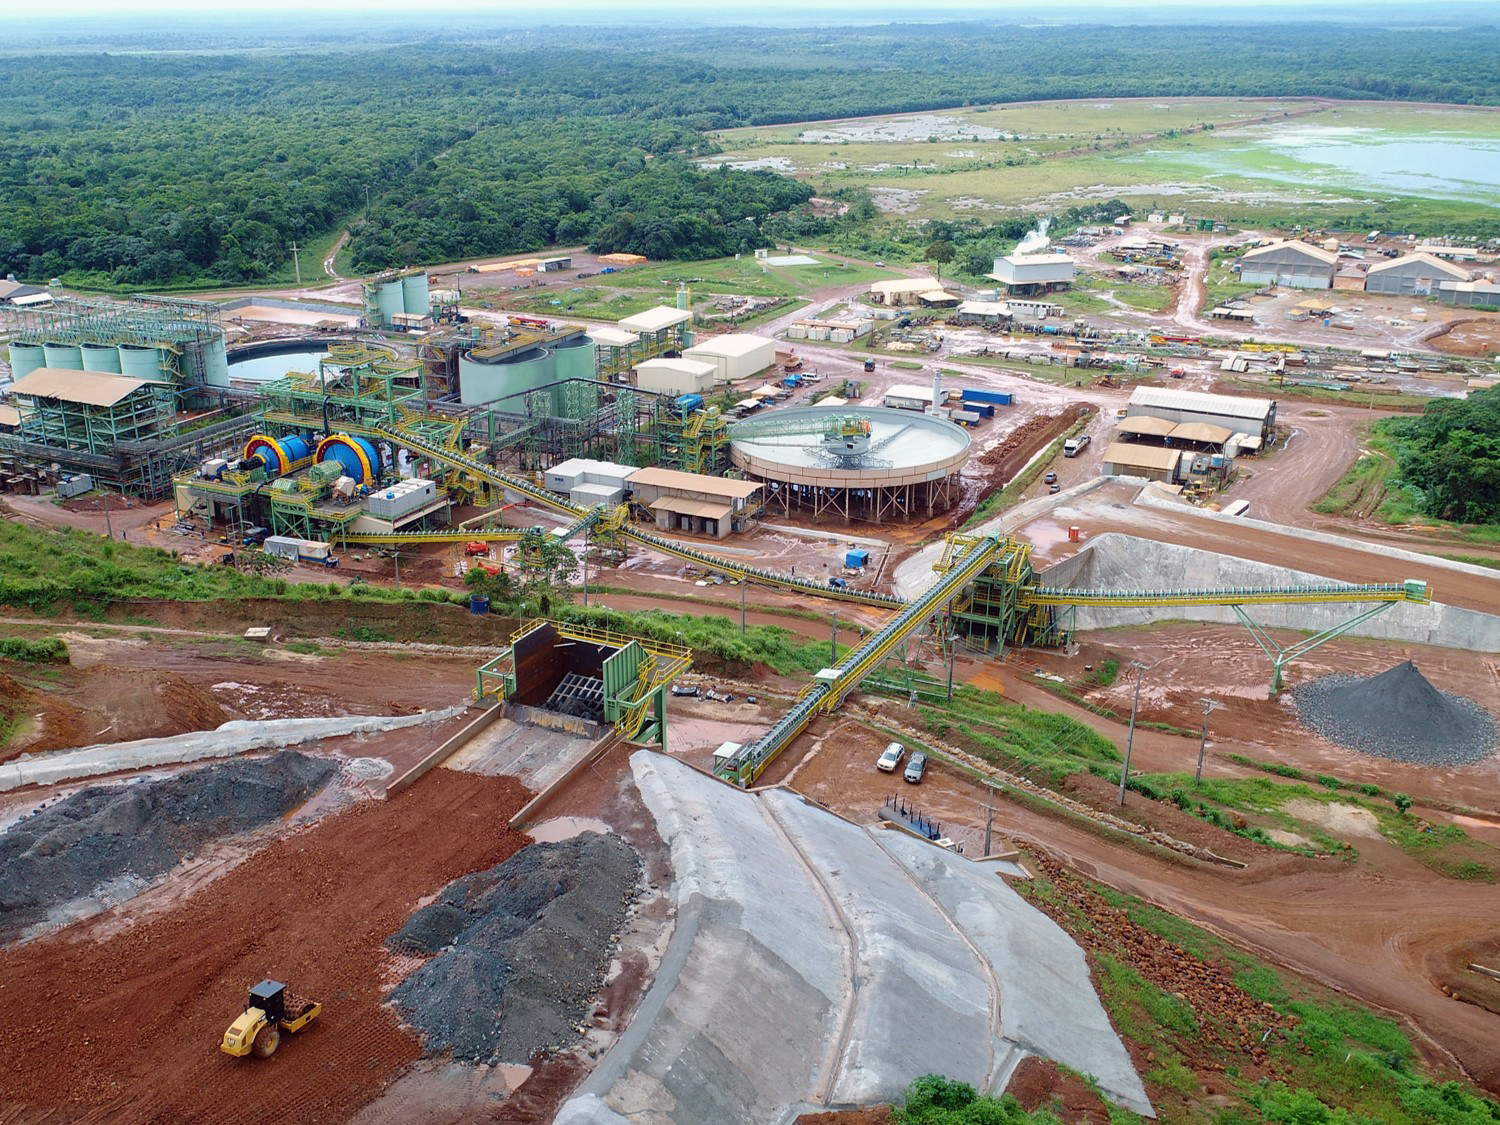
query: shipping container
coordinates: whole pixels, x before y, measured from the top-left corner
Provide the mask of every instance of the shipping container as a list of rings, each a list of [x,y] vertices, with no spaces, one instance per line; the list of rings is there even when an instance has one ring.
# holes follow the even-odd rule
[[[1011,405],[1013,401],[1012,393],[986,390],[974,388],[963,388],[962,393],[962,401],[967,404],[974,403],[985,403],[1006,406]]]

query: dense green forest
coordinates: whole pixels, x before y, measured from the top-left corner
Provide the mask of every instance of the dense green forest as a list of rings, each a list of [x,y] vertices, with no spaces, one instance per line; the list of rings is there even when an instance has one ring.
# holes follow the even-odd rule
[[[1380,429],[1397,440],[1400,479],[1419,490],[1421,510],[1436,518],[1471,524],[1500,524],[1500,387],[1471,393],[1465,400],[1443,399],[1428,405],[1420,417],[1386,419]]]
[[[414,45],[244,52],[205,48],[183,53],[12,53],[0,69],[0,271],[40,281],[57,275],[78,286],[152,287],[249,282],[285,273],[292,242],[304,245],[353,222],[353,265],[363,270],[577,243],[664,258],[694,258],[740,251],[807,222],[805,186],[768,173],[697,170],[688,158],[708,152],[705,129],[1046,98],[1194,95],[1315,95],[1494,104],[1500,96],[1492,80],[1500,30],[1441,31],[1320,26],[1023,28],[974,23],[829,29],[533,30],[471,46],[452,37]],[[983,232],[959,250],[979,262],[995,238]]]

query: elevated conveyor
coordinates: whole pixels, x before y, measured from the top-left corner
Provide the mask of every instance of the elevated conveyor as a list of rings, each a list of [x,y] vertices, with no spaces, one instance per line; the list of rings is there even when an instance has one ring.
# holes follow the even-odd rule
[[[1021,593],[1021,605],[1124,607],[1213,606],[1347,602],[1397,602],[1430,603],[1431,596],[1425,581],[1409,580],[1401,583],[1375,584],[1340,584],[1197,589],[1125,590],[1102,590],[1036,587],[1024,588]]]
[[[817,713],[836,709],[843,699],[907,637],[961,594],[982,573],[993,564],[1007,541],[1000,536],[969,539],[944,555],[949,567],[936,583],[853,649],[837,666],[821,670],[786,713],[760,739],[741,748],[737,754],[715,768],[720,778],[744,787],[753,782],[785,747],[795,739]]]
[[[350,545],[391,545],[441,543],[455,544],[473,542],[518,542],[531,533],[532,529],[507,528],[503,529],[448,530],[432,531],[349,533],[341,537]]]
[[[620,529],[620,534],[652,549],[733,577],[780,587],[803,590],[826,599],[893,608],[905,604],[901,598],[877,592],[834,588],[807,578],[801,578],[747,565],[725,557],[696,549],[627,525]],[[512,475],[435,441],[396,427],[383,425],[367,428],[348,426],[351,431],[363,431],[398,443],[461,469],[496,486],[522,495],[547,508],[576,517],[580,530],[586,530],[602,517],[603,509],[585,509],[523,477]],[[579,533],[573,530],[566,537]]]

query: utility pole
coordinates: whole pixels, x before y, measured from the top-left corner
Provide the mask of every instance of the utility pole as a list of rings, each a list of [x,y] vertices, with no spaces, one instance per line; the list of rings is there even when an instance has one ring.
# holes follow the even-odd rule
[[[741,629],[742,637],[746,632],[746,580],[742,577],[740,581],[741,603]]]
[[[831,624],[831,648],[830,667],[836,666],[838,661],[837,654],[837,610],[833,609]]]
[[[296,283],[300,286],[301,282],[300,277],[300,261],[298,255],[300,248],[294,240],[289,247],[294,257],[294,267],[296,279]]]
[[[954,666],[956,653],[956,638],[952,631],[950,618],[950,627],[947,633],[948,660],[947,675],[947,701],[951,704],[953,697]]]
[[[1133,737],[1135,728],[1143,673],[1151,666],[1133,660],[1130,665],[1137,670],[1136,682],[1126,746],[1118,794],[1118,804],[1123,807],[1125,800],[1129,770],[1133,746]]]
[[[983,857],[988,857],[992,851],[992,838],[994,785],[987,782],[988,800],[987,818],[985,832]]]
[[[1204,705],[1202,730],[1200,741],[1200,748],[1195,775],[1195,785],[1200,783],[1206,750],[1206,739],[1210,715],[1212,711],[1222,706],[1222,704],[1206,698],[1201,698],[1197,701]]]
[[[392,551],[392,555],[395,567],[395,584],[399,587],[401,582],[400,575],[400,551],[397,549]]]

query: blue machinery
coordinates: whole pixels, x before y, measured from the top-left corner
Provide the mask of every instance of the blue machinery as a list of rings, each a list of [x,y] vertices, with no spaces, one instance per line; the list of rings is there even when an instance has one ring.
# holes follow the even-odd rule
[[[741,579],[806,590],[824,598],[897,608],[897,612],[835,666],[819,670],[792,706],[766,733],[714,766],[720,779],[743,787],[753,783],[818,714],[832,711],[911,634],[930,622],[937,628],[980,627],[996,632],[1001,643],[1055,643],[1066,634],[1056,612],[1063,607],[1143,607],[1226,605],[1232,608],[1273,663],[1272,696],[1280,692],[1284,665],[1400,602],[1430,604],[1429,585],[1417,580],[1386,584],[1350,584],[1170,590],[1083,590],[1035,586],[1028,545],[1009,537],[950,534],[938,564],[939,580],[912,602],[877,592],[831,588],[818,582],[746,565],[636,529],[602,507],[587,510],[525,479],[505,473],[441,443],[394,426],[381,425],[367,432],[390,439],[576,519],[561,535],[565,538],[596,527],[608,528],[653,549]],[[1245,613],[1248,604],[1374,603],[1351,619],[1289,646],[1282,646]]]

